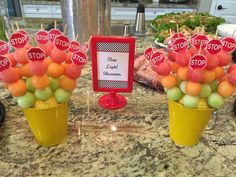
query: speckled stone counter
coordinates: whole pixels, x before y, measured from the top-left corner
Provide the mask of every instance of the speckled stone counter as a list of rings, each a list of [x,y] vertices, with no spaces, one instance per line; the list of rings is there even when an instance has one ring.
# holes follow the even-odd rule
[[[70,111],[68,120],[69,128],[67,141],[55,147],[44,147],[37,145],[21,110],[9,94],[1,88],[0,93],[1,102],[6,106],[7,112],[6,122],[0,129],[0,177],[48,176],[73,177],[147,177],[171,177],[175,176],[182,177],[190,177],[194,176],[207,177],[232,177],[236,176],[236,146],[235,117],[232,116],[231,110],[233,98],[226,101],[225,107],[220,110],[217,118],[212,119],[203,136],[199,144],[193,147],[188,148],[177,146],[172,142],[168,135],[168,116],[167,101],[165,95],[161,95],[150,89],[134,84],[134,90],[132,94],[124,94],[128,100],[128,105],[123,109],[111,111],[102,109],[97,103],[100,93],[93,93],[91,86],[91,70],[88,65],[78,82],[78,88],[74,92],[70,102]],[[117,131],[110,131],[112,125],[117,127]]]

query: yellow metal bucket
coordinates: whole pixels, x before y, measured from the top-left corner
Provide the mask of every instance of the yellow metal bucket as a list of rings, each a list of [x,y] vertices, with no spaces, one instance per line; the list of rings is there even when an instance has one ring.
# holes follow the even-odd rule
[[[177,145],[188,146],[192,146],[198,143],[201,136],[211,117],[214,110],[215,109],[190,109],[180,104],[173,101],[169,101],[169,133],[170,137]]]
[[[44,109],[30,108],[23,109],[24,114],[28,122],[32,132],[34,134],[35,138],[38,143],[39,144],[43,146],[51,146],[56,145],[61,143],[66,139],[67,135],[67,130],[68,104],[66,103],[62,104],[59,104],[59,105]]]

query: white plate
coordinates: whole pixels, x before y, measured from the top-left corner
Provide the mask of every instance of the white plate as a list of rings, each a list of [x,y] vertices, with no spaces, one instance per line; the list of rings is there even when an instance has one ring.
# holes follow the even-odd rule
[[[166,45],[162,43],[158,42],[158,37],[154,42],[154,43],[163,48],[168,48],[167,45]]]
[[[225,37],[227,33],[227,37],[228,36],[232,37],[234,30],[236,30],[236,29],[236,24],[223,24],[221,25],[220,25],[217,27],[218,31],[218,35],[223,36],[221,37]],[[236,40],[236,31],[235,32],[235,33],[233,37],[235,38]]]

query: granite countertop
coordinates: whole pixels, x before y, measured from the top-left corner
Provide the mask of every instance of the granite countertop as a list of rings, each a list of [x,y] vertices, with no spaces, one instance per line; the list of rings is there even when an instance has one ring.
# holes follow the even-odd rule
[[[128,101],[128,105],[124,108],[112,111],[103,109],[97,104],[97,100],[102,94],[92,92],[91,83],[91,69],[89,64],[82,73],[82,77],[78,81],[78,87],[74,92],[70,102],[70,109],[68,121],[69,127],[68,137],[65,143],[52,147],[44,147],[37,145],[20,108],[17,105],[15,100],[10,96],[8,92],[1,88],[0,93],[1,102],[6,106],[7,112],[6,122],[0,129],[0,177],[11,177],[40,176],[45,177],[49,176],[74,177],[111,177],[115,176],[130,177],[163,177],[161,176],[170,177],[176,176],[185,177],[199,176],[204,177],[232,177],[236,176],[236,146],[235,117],[232,116],[231,110],[233,98],[226,100],[226,104],[218,113],[218,117],[212,119],[203,136],[199,144],[190,148],[176,146],[168,135],[168,113],[167,100],[165,95],[161,95],[149,88],[145,88],[138,84],[134,83],[134,89],[132,94],[124,94]],[[117,127],[117,131],[113,132],[110,128],[111,124]]]

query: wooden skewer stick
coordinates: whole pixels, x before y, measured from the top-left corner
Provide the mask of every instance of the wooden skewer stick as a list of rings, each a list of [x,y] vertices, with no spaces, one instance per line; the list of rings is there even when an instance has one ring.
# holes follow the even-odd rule
[[[172,31],[170,27],[169,32],[171,37],[172,35]]]
[[[32,41],[32,45],[35,46],[36,42],[35,41],[35,36],[33,36],[31,40]]]
[[[180,37],[179,34],[179,25],[177,23],[177,29],[178,39]]]
[[[204,31],[205,26],[203,24],[202,29],[202,34],[203,36],[205,29]]]
[[[215,38],[216,39],[218,34],[218,30],[217,28],[215,35],[214,39]]]
[[[92,36],[93,35],[91,35],[88,41],[88,45],[90,43]]]
[[[16,32],[13,24],[11,24],[12,31],[15,32]]]
[[[67,24],[65,24],[64,29],[64,30],[63,34],[66,35],[67,29]]]
[[[57,26],[57,21],[55,19],[54,23],[54,27],[56,30]]]
[[[201,42],[199,50],[199,54],[201,54],[201,53],[203,42]]]
[[[15,24],[17,28],[17,31],[20,30],[19,26],[17,21],[15,21]]]
[[[233,38],[236,32],[236,29],[235,28],[232,34],[232,36]]]
[[[229,36],[228,35],[228,31],[225,32],[225,37]]]
[[[79,34],[77,34],[75,38],[75,40],[76,42],[79,36]]]
[[[44,28],[42,22],[41,25],[41,30],[45,29]]]

